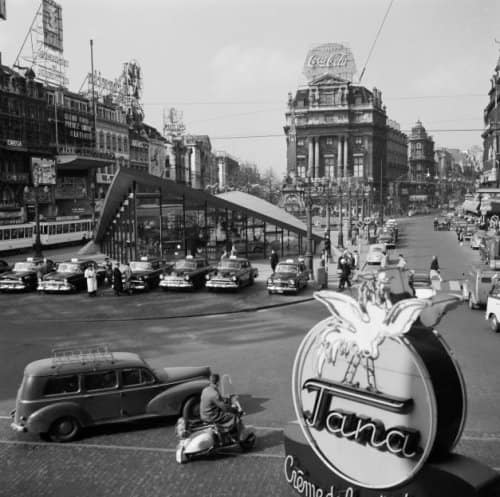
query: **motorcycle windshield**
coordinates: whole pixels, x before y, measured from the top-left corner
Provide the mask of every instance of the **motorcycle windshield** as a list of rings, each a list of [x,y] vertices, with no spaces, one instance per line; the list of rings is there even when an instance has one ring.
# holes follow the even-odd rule
[[[223,397],[230,397],[231,395],[235,395],[235,389],[234,389],[230,375],[226,374],[224,374],[221,379],[220,383],[220,387],[221,393]]]

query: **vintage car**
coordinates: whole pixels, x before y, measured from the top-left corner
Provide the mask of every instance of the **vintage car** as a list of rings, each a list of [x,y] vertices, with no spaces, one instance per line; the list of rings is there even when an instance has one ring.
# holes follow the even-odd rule
[[[477,230],[477,228],[476,224],[472,224],[468,223],[465,227],[464,232],[464,240],[471,240],[471,239],[473,235]]]
[[[15,410],[11,413],[12,419],[11,428],[18,432],[32,433],[55,442],[67,442],[77,437],[83,428],[108,423],[124,422],[147,418],[182,415],[190,419],[199,418],[199,406],[201,390],[209,383],[210,368],[186,366],[154,369],[137,354],[125,352],[110,352],[108,348],[100,346],[74,350],[53,350],[53,357],[30,362],[25,368],[23,378],[17,394]]]
[[[204,257],[187,256],[186,258],[176,261],[174,266],[170,271],[165,273],[160,276],[160,281],[159,285],[163,290],[178,289],[196,289],[204,287],[206,282],[206,276],[213,268]]]
[[[378,243],[386,246],[386,248],[395,248],[396,244],[396,240],[395,233],[392,229],[384,227],[379,233],[378,236]]]
[[[214,270],[206,275],[206,288],[209,290],[222,290],[224,289],[237,290],[245,286],[253,285],[254,281],[258,275],[258,269],[253,267],[248,259],[240,257],[232,256],[226,259],[222,259]]]
[[[309,276],[309,271],[307,270],[303,261],[297,261],[293,259],[288,259],[283,262],[279,262],[273,274],[267,279],[267,289],[269,294],[277,293],[282,294],[289,293],[298,294],[301,289],[307,287]]]
[[[445,217],[439,217],[437,221],[437,230],[440,231],[449,231],[451,223],[449,219]]]
[[[386,244],[370,244],[368,247],[368,251],[366,257],[366,264],[380,264],[383,258],[383,254],[386,250]]]
[[[463,273],[465,278],[462,284],[462,288],[463,298],[468,301],[469,309],[476,309],[486,305],[489,293],[498,279],[498,272],[486,265],[478,264],[471,267],[467,273]]]
[[[130,267],[132,274],[129,287],[129,291],[147,291],[158,287],[161,275],[172,267],[172,264],[167,264],[159,260],[161,259],[144,256],[138,261],[130,261]]]
[[[489,323],[491,330],[496,333],[500,332],[500,281],[493,286],[487,299],[485,318]]]
[[[105,274],[102,269],[98,269],[95,261],[87,260],[72,259],[69,261],[58,263],[55,270],[46,274],[38,284],[37,290],[44,292],[73,292],[85,289],[87,284],[84,272],[92,264],[96,269],[96,274],[98,286],[104,284]]]
[[[9,262],[3,261],[5,260],[0,260],[0,274],[4,273],[9,271],[11,267],[8,263]]]
[[[50,260],[42,258],[35,258],[31,257],[26,259],[26,261],[16,262],[11,270],[0,275],[0,291],[19,291],[36,290],[38,283],[38,277],[40,272],[43,275],[53,270],[54,266],[54,262]]]
[[[410,271],[409,278],[410,284],[414,291],[415,297],[422,299],[426,299],[431,298],[436,295],[436,290],[433,285],[428,271]]]
[[[484,231],[476,231],[472,236],[470,240],[470,245],[473,250],[479,250],[482,245],[485,245],[485,242],[483,240],[487,239],[488,237],[487,233]]]

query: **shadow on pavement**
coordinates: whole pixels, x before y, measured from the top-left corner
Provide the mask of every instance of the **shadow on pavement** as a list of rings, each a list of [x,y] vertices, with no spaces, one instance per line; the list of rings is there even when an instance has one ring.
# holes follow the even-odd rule
[[[242,406],[244,411],[248,414],[254,414],[265,411],[264,403],[271,399],[264,397],[255,397],[251,395],[247,394],[238,394],[238,398]]]

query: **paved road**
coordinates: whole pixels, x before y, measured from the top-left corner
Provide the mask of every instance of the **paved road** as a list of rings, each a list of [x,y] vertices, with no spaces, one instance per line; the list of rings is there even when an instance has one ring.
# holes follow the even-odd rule
[[[224,300],[227,312],[252,300],[250,293],[220,297],[202,293],[192,295],[155,293],[127,298],[100,297],[93,317],[87,317],[94,304],[84,295],[68,296],[0,295],[0,305],[6,316],[0,335],[0,372],[3,378],[0,388],[0,450],[0,495],[36,495],[213,496],[229,495],[252,496],[292,496],[281,475],[282,457],[282,426],[294,416],[290,392],[290,378],[292,363],[297,347],[306,330],[327,314],[323,306],[313,300],[260,311],[165,319],[166,315],[182,306],[198,312],[204,305],[212,308]],[[255,451],[246,455],[226,454],[218,458],[179,466],[174,463],[174,419],[159,424],[123,426],[89,431],[75,444],[53,445],[39,442],[37,438],[11,433],[6,417],[12,406],[23,367],[29,361],[47,354],[54,345],[67,346],[97,341],[112,343],[115,350],[124,349],[140,352],[156,366],[195,364],[210,364],[214,369],[231,375],[248,414],[246,421],[257,426],[258,444]],[[481,311],[471,311],[464,305],[444,318],[439,328],[462,365],[469,393],[469,413],[465,433],[457,450],[494,467],[500,467],[500,428],[497,408],[500,400],[500,385],[495,367],[500,346],[500,336],[490,332]],[[454,233],[432,231],[432,219],[409,219],[396,253],[403,252],[414,267],[427,269],[432,254],[439,255],[445,280],[459,281],[464,267],[479,258],[468,246],[458,247]],[[269,300],[262,283],[249,290],[262,293],[264,303]],[[288,297],[274,296],[277,302],[293,302]],[[162,309],[164,314],[147,315],[152,310]]]

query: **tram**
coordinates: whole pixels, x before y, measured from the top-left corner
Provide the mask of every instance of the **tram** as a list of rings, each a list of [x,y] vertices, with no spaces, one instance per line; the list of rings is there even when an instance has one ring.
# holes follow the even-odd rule
[[[40,241],[43,246],[50,246],[61,245],[84,242],[92,238],[92,223],[90,219],[82,219],[80,220],[44,221],[40,221]],[[0,226],[0,252],[7,251],[15,251],[30,248],[34,245],[36,237],[36,222]]]

